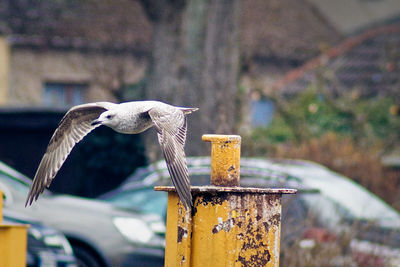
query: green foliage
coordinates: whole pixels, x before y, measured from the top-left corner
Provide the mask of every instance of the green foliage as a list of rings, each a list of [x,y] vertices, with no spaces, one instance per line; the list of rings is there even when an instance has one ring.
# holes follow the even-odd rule
[[[400,128],[400,123],[399,116],[394,115],[390,113],[390,107],[394,106],[397,104],[393,98],[379,98],[381,99],[373,100],[369,99],[360,103],[356,107],[360,109],[359,114],[365,114],[365,119],[369,121],[366,123],[370,126],[374,136],[381,138],[386,138],[395,132],[399,132]]]
[[[291,128],[287,123],[285,123],[284,119],[279,114],[275,116],[275,117],[271,123],[268,127],[259,127],[255,128],[252,132],[251,137],[254,140],[258,140],[259,142],[263,140],[271,144],[285,142],[294,138],[294,134]]]
[[[369,95],[361,96],[358,89],[341,88],[337,83],[330,83],[330,88],[326,88],[323,79],[318,86],[318,80],[307,89],[297,93],[282,94],[273,91],[269,97],[274,102],[275,112],[273,120],[267,127],[253,128],[248,135],[243,134],[243,154],[247,156],[266,156],[278,158],[292,158],[309,160],[317,162],[333,170],[351,178],[382,198],[394,207],[400,211],[398,202],[399,190],[398,184],[399,178],[398,173],[384,166],[381,157],[386,153],[391,154],[400,144],[400,106],[398,94],[389,92],[381,92],[372,97]]]
[[[349,136],[356,140],[365,139],[394,140],[400,131],[400,117],[390,113],[390,108],[398,105],[394,98],[387,97],[365,98],[352,98],[347,95],[343,95],[335,98],[318,92],[314,88],[310,88],[293,97],[275,100],[277,107],[277,112],[271,124],[265,128],[258,128],[253,130],[252,135],[253,140],[258,141],[263,139],[270,143],[274,143],[285,142],[295,140],[299,141],[319,137],[329,132],[333,132],[340,135]]]

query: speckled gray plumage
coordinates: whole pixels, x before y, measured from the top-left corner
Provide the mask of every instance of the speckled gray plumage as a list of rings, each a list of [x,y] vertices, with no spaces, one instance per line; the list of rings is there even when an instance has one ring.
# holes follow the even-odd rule
[[[166,161],[169,172],[180,199],[187,208],[192,207],[192,197],[190,191],[190,184],[184,149],[187,126],[186,115],[197,110],[197,108],[192,108],[176,107],[157,101],[134,101],[118,104],[103,102],[89,103],[73,107],[64,116],[49,142],[47,149],[40,163],[29,191],[25,205],[32,204],[44,190],[44,188],[49,186],[76,143],[98,126],[103,125],[107,126],[118,132],[128,134],[136,134],[144,131],[153,126],[156,128],[159,142]]]

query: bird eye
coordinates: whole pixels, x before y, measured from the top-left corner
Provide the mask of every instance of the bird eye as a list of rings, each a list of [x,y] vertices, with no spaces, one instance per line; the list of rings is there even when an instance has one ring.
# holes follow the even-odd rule
[[[109,119],[113,118],[113,115],[107,115],[106,118]]]

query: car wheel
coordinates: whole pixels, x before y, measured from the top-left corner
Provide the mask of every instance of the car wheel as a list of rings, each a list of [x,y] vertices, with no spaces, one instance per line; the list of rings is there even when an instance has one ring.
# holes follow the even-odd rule
[[[76,258],[78,267],[99,267],[103,266],[101,264],[91,252],[86,249],[79,246],[72,246],[74,254]]]

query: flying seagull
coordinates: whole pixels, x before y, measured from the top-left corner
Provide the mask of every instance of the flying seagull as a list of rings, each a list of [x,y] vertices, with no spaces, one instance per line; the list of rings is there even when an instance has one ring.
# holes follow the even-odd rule
[[[187,209],[190,209],[192,205],[192,198],[190,190],[190,184],[184,148],[186,138],[187,124],[186,115],[195,111],[199,108],[193,108],[177,107],[158,101],[134,101],[118,104],[104,102],[88,103],[72,107],[64,116],[60,122],[58,127],[51,138],[46,151],[40,163],[29,191],[25,205],[31,205],[33,201],[38,199],[39,195],[43,192],[45,187],[49,187],[52,181],[76,143],[77,143],[87,134],[99,126],[104,125],[109,127],[118,132],[126,134],[136,134],[144,131],[154,126],[157,132],[158,138],[166,163],[170,175],[179,197]]]

